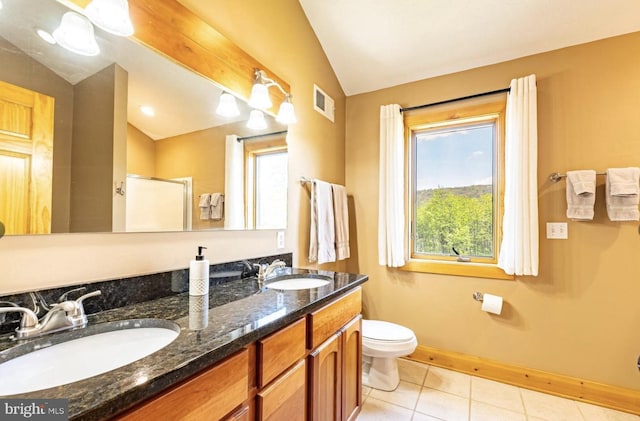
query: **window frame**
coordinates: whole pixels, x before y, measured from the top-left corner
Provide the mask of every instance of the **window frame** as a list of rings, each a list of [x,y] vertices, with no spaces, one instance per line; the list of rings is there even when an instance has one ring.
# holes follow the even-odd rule
[[[405,200],[406,210],[405,237],[407,249],[407,261],[400,270],[429,273],[485,278],[514,280],[514,275],[508,275],[497,266],[502,233],[502,218],[504,210],[504,150],[506,94],[499,94],[486,97],[457,101],[453,103],[416,110],[404,115],[405,131],[405,161],[406,167]],[[416,190],[415,185],[415,156],[414,149],[416,133],[423,132],[428,129],[456,127],[482,123],[495,120],[494,141],[493,196],[494,222],[493,236],[494,246],[494,258],[472,257],[470,262],[459,262],[455,256],[424,255],[413,252],[415,227],[414,204]]]
[[[255,141],[250,144],[245,143],[245,200],[246,204],[245,209],[246,214],[245,216],[248,229],[276,229],[274,228],[257,228],[257,196],[257,192],[256,188],[257,184],[257,170],[256,172],[257,158],[260,156],[282,153],[288,153],[288,146],[286,142],[286,137],[263,141]],[[286,225],[282,229],[286,228]]]

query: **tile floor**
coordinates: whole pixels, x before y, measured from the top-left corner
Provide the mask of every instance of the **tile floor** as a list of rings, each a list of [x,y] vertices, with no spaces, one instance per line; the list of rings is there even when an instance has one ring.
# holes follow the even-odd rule
[[[385,392],[363,387],[363,396],[364,404],[357,421],[563,421],[640,421],[638,416],[512,386],[436,367],[400,359],[399,366],[401,383],[394,392]]]

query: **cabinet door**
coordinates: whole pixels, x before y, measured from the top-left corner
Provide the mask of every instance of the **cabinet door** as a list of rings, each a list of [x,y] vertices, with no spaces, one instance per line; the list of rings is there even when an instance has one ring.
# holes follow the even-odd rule
[[[309,421],[328,421],[332,420],[337,421],[341,419],[341,370],[342,365],[341,344],[341,334],[338,333],[332,336],[309,355],[309,406],[308,404]]]
[[[342,417],[345,421],[355,420],[360,411],[362,403],[362,332],[361,323],[362,317],[358,316],[346,325],[342,330],[343,363],[342,364]]]
[[[283,375],[270,384],[267,388],[258,393],[257,398],[257,419],[261,421],[271,420],[274,421],[305,421],[305,415],[306,394],[305,381],[306,375],[305,364],[305,360],[302,360]]]

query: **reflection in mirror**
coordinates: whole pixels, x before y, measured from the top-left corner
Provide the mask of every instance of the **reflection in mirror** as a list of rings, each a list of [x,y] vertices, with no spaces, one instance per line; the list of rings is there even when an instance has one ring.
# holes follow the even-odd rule
[[[0,176],[0,218],[8,235],[74,232],[109,232],[284,228],[286,224],[287,170],[286,128],[268,114],[266,129],[254,130],[246,127],[251,109],[244,101],[237,101],[240,113],[236,116],[219,116],[216,111],[223,88],[130,39],[115,36],[96,27],[94,33],[101,52],[94,58],[75,54],[40,37],[36,31],[54,32],[68,8],[54,0],[4,0],[0,13]]]

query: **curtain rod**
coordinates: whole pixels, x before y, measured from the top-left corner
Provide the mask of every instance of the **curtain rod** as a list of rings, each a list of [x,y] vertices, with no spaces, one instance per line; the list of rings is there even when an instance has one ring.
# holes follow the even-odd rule
[[[482,93],[462,97],[458,98],[445,100],[433,103],[419,105],[400,109],[400,112],[412,111],[413,110],[425,108],[449,103],[464,100],[485,96],[503,93],[509,92],[510,88],[501,89]]]
[[[281,131],[268,133],[256,135],[243,137],[238,137],[237,140],[238,142],[246,140],[251,140],[253,139],[265,137],[277,135],[287,134],[288,130],[283,130],[285,131]]]

